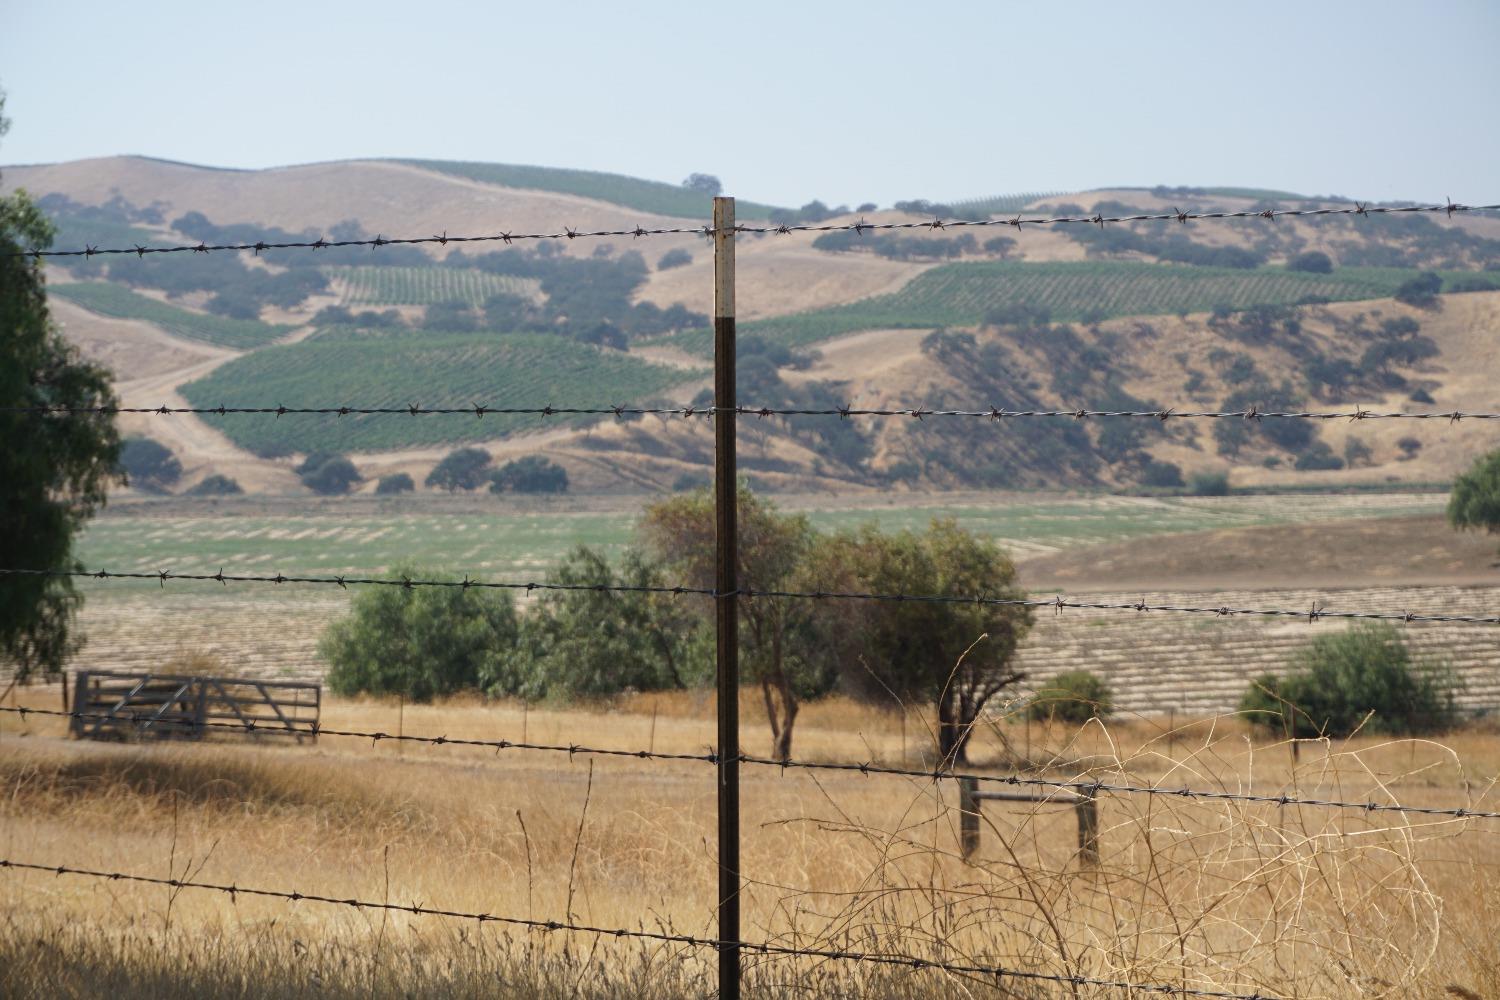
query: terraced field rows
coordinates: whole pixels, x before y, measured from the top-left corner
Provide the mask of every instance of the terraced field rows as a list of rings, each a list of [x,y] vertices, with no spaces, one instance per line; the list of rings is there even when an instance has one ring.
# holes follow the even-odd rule
[[[1042,612],[1020,655],[1033,687],[1064,670],[1089,669],[1103,676],[1114,690],[1118,710],[1125,715],[1157,715],[1172,711],[1193,717],[1233,711],[1251,678],[1282,669],[1296,650],[1322,632],[1346,627],[1344,623],[1197,617],[1165,613],[1068,611],[1058,615]],[[349,594],[305,590],[272,594],[194,592],[148,593],[87,603],[81,617],[89,641],[74,666],[158,671],[177,653],[189,651],[214,654],[231,674],[272,678],[318,680],[325,669],[316,652],[317,640],[328,623],[347,610]],[[1314,599],[1330,601],[1329,608],[1494,614],[1500,606],[1500,588],[1427,587],[1366,589],[1335,592],[1279,591],[1099,595],[1101,600],[1167,602],[1254,607],[1309,607]],[[1413,626],[1405,631],[1418,654],[1452,663],[1464,683],[1459,703],[1469,711],[1500,711],[1500,629],[1492,626]]]
[[[923,272],[897,292],[844,305],[744,324],[743,331],[797,346],[860,330],[978,324],[994,309],[1019,305],[1047,307],[1054,321],[1073,322],[1093,314],[1109,317],[1207,311],[1217,306],[1289,305],[1317,296],[1335,301],[1388,297],[1411,272],[1377,268],[1343,269],[1330,275],[1315,275],[1270,268],[1251,270],[1112,261],[1052,262],[987,261],[946,264]],[[706,355],[712,343],[707,330],[681,332],[662,339],[685,349]]]
[[[327,273],[341,290],[340,304],[352,307],[412,305],[425,305],[440,302],[457,301],[479,308],[489,297],[501,294],[533,299],[540,295],[540,281],[532,278],[492,274],[475,269],[436,267],[399,267],[363,266],[327,268]]]
[[[1162,613],[1068,611],[1058,615],[1039,612],[1034,630],[1023,648],[1022,659],[1031,688],[1066,670],[1090,669],[1110,683],[1121,713],[1152,715],[1174,710],[1191,716],[1233,711],[1252,678],[1282,670],[1294,652],[1320,633],[1346,628],[1348,623],[1325,620],[1315,624],[1287,619],[1211,618]],[[1235,591],[1204,593],[1089,594],[1090,601],[1173,603],[1215,606],[1307,608],[1316,600],[1330,610],[1372,610],[1437,614],[1495,615],[1500,608],[1500,588],[1423,587],[1419,588],[1376,588],[1341,591]],[[1466,710],[1500,710],[1500,626],[1403,625],[1416,654],[1451,663],[1465,685],[1457,700]]]
[[[105,282],[78,282],[49,285],[48,291],[100,315],[147,321],[175,335],[231,348],[252,349],[270,343],[288,331],[291,327],[199,313],[173,306],[134,292],[121,285]]]

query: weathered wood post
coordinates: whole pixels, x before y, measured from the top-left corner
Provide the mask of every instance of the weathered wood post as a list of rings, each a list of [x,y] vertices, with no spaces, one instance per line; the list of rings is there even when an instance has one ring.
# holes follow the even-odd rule
[[[736,409],[736,351],[734,295],[735,209],[733,198],[715,197],[713,227],[715,272],[714,337],[714,388],[716,563],[716,610],[718,834],[719,903],[718,912],[719,1000],[740,1000],[740,949],[736,943],[740,938],[740,858],[738,693],[739,689],[738,632]]]
[[[958,777],[960,810],[960,840],[961,856],[966,860],[977,851],[979,844],[979,804],[977,796],[978,786],[977,779],[966,777]]]
[[[1080,793],[1075,803],[1075,808],[1078,830],[1078,854],[1081,864],[1090,867],[1097,866],[1100,858],[1099,849],[1099,824],[1097,800],[1092,792]]]

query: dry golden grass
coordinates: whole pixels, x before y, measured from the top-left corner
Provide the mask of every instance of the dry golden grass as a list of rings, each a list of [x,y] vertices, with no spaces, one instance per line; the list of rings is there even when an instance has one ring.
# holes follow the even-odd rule
[[[745,938],[781,944],[874,951],[1055,973],[1301,997],[1500,996],[1500,893],[1488,886],[1500,855],[1500,823],[1116,794],[1101,797],[1102,861],[1096,870],[1079,865],[1071,810],[987,802],[981,851],[967,863],[957,855],[956,791],[949,782],[747,767],[744,776]],[[0,857],[501,914],[712,936],[715,882],[713,770],[706,765],[380,744],[330,737],[313,746],[83,744],[64,741],[60,720],[0,718]],[[711,991],[713,954],[679,947],[500,929],[444,920],[14,871],[0,875],[0,996],[699,996]],[[1238,720],[1196,720],[1169,734],[1153,719],[1071,729],[997,722],[976,735],[975,767],[1017,762],[1053,775],[1422,804],[1482,804],[1500,764],[1500,738],[1476,729],[1439,743],[1358,738],[1346,744],[1303,743],[1295,765],[1287,746],[1257,744]],[[539,709],[474,701],[407,707],[371,700],[329,702],[324,718],[331,727],[700,752],[712,739],[711,699],[691,693],[627,698],[605,709]],[[753,996],[1102,996],[1127,994],[802,960],[747,957]],[[835,699],[809,706],[798,723],[798,757],[921,764],[929,742],[924,718],[893,716]],[[764,752],[765,728],[747,691],[746,752]],[[57,689],[24,691],[21,703],[54,708]]]

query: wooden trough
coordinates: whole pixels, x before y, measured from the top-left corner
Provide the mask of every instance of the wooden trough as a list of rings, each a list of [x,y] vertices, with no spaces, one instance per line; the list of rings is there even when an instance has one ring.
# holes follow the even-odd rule
[[[279,682],[251,679],[82,670],[75,675],[70,732],[75,738],[106,739],[172,738],[201,739],[213,734],[248,735],[254,737],[285,737],[316,742],[321,701],[321,685],[304,682]]]

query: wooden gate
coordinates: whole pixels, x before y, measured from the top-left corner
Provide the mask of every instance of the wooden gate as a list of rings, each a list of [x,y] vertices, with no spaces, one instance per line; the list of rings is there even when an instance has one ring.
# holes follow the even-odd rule
[[[199,739],[215,734],[292,737],[300,744],[304,739],[316,742],[321,700],[321,685],[304,682],[277,682],[251,679],[131,673],[108,671],[79,671],[75,677],[71,734],[77,738],[116,739],[145,737]]]

